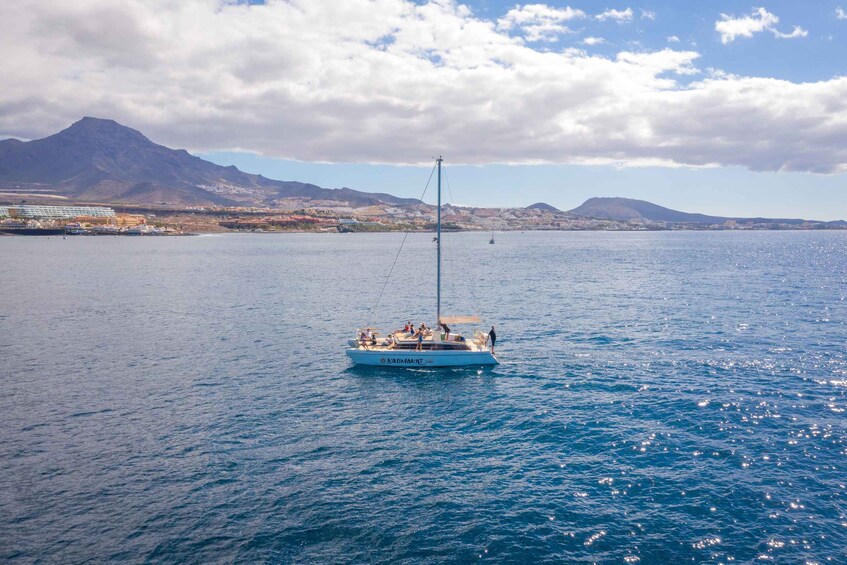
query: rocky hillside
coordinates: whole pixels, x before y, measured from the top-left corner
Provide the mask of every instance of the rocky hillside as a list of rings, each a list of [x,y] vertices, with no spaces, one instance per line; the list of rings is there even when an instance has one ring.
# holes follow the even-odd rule
[[[679,224],[722,224],[730,220],[746,223],[750,222],[763,223],[796,224],[805,222],[800,219],[733,218],[683,212],[663,207],[643,200],[615,197],[595,197],[587,200],[580,206],[569,212],[580,217],[621,221],[636,220],[646,220]]]
[[[176,150],[154,143],[139,132],[114,121],[87,117],[58,133],[45,138],[28,142],[12,139],[0,141],[0,188],[47,191],[76,200],[109,203],[199,205],[273,205],[275,201],[286,198],[298,198],[344,202],[354,206],[365,206],[382,203],[398,205],[419,203],[414,199],[399,198],[386,194],[361,192],[347,188],[328,189],[301,182],[279,181],[243,172],[233,166],[223,167],[196,157],[183,150]]]

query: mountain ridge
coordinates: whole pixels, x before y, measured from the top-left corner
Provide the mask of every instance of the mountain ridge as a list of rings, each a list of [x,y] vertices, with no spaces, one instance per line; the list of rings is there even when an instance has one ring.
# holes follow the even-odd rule
[[[799,224],[812,220],[779,218],[743,217],[735,217],[713,216],[704,214],[683,212],[671,209],[642,200],[620,197],[594,197],[588,199],[581,205],[567,212],[580,217],[607,220],[621,221],[644,220],[682,224],[723,224],[729,222],[745,222],[791,224]]]
[[[346,202],[356,207],[378,204],[408,205],[420,203],[417,199],[401,198],[382,193],[369,193],[347,188],[331,189],[297,181],[281,181],[243,172],[234,166],[225,167],[203,160],[182,149],[173,149],[154,143],[140,132],[109,119],[85,117],[52,136],[26,142],[14,138],[0,141],[0,186],[52,188],[60,195],[76,200],[92,200],[109,203],[196,205],[269,205],[286,198],[302,198]]]

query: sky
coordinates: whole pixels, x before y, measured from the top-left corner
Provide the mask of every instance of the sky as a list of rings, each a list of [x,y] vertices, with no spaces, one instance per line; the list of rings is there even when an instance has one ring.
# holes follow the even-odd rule
[[[419,197],[436,155],[445,157],[453,203],[477,206],[524,206],[541,201],[569,210],[591,196],[620,196],[644,199],[679,210],[721,215],[847,219],[847,75],[847,0],[737,2],[665,0],[522,3],[494,1],[302,0],[254,2],[213,0],[22,0],[0,4],[0,138],[36,139],[59,131],[85,115],[112,119],[139,130],[159,144],[186,149],[209,160],[273,178]]]

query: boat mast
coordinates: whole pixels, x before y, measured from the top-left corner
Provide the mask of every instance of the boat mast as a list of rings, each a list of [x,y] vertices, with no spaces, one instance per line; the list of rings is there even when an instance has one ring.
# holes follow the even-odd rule
[[[442,159],[440,155],[437,160],[438,172],[437,228],[436,242],[437,244],[437,314],[436,323],[440,323],[441,287],[441,177]]]

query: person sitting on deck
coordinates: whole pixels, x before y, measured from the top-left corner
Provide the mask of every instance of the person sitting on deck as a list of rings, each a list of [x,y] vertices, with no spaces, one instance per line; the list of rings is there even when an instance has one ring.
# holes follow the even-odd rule
[[[407,333],[411,336],[415,334],[415,331],[414,326],[410,320],[407,325]]]

